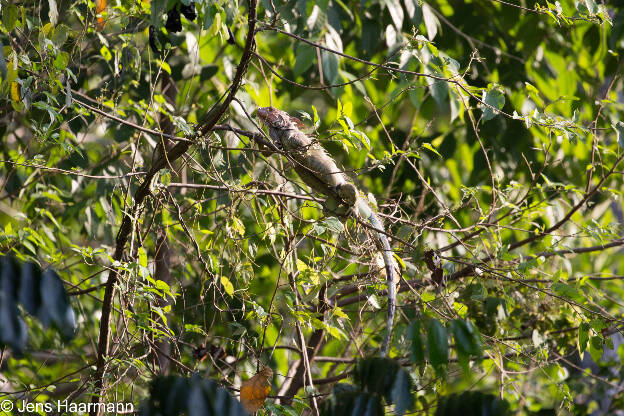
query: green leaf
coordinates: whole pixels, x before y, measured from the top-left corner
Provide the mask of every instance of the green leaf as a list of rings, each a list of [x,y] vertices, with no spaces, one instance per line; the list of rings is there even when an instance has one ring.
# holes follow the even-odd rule
[[[203,65],[200,74],[200,81],[203,82],[207,82],[212,76],[216,75],[219,69],[219,66],[213,64]]]
[[[421,324],[420,320],[416,320],[411,322],[408,328],[407,335],[408,338],[411,342],[411,360],[413,364],[418,365],[423,365],[425,362],[425,340],[423,332],[422,334]]]
[[[443,370],[448,361],[448,335],[447,330],[438,319],[433,318],[429,320],[428,329],[428,348],[430,361],[435,371],[438,376],[446,376]]]
[[[69,55],[66,51],[61,51],[61,52],[57,54],[54,61],[54,65],[57,69],[62,70],[63,70],[68,66],[69,60]]]
[[[598,7],[597,3],[593,0],[582,0],[574,2],[576,3],[577,10],[582,14],[586,14],[595,15],[598,11]]]
[[[61,24],[54,28],[54,31],[51,39],[55,45],[56,46],[60,48],[67,40],[69,36],[70,31],[69,27],[63,24]]]
[[[18,7],[10,3],[7,5],[2,7],[2,23],[6,30],[9,31],[13,30],[15,28],[19,13]]]
[[[458,360],[464,372],[465,376],[470,377],[469,364],[470,356],[474,356],[480,359],[482,352],[480,336],[473,326],[468,322],[461,320],[452,320],[451,327],[455,339],[455,343],[457,350]]]
[[[597,336],[592,336],[589,341],[589,351],[592,358],[596,363],[600,362],[603,352],[603,341],[601,337]]]
[[[429,143],[423,143],[423,145],[422,146],[427,149],[434,153],[439,157],[442,158],[441,154]]]
[[[482,105],[481,106],[483,113],[483,120],[486,121],[490,120],[498,114],[493,108],[498,109],[502,109],[505,103],[505,98],[504,93],[497,88],[494,87],[484,92],[483,93],[482,101],[490,106]]]
[[[162,16],[165,12],[167,4],[167,0],[151,0],[150,4],[151,8],[150,20],[150,24],[156,28],[160,28]]]
[[[270,414],[285,416],[298,416],[301,414],[289,406],[276,404],[267,402],[263,403],[263,408],[270,412]]]
[[[460,394],[452,394],[448,396],[439,397],[434,416],[476,415],[499,416],[506,416],[511,415],[509,403],[492,394],[487,394],[477,391],[467,391]]]
[[[309,69],[313,64],[316,56],[316,52],[315,47],[300,42],[296,50],[296,57],[295,64],[293,68],[293,74],[297,77],[299,76]]]
[[[143,267],[147,267],[148,264],[147,259],[147,255],[145,250],[144,247],[139,247],[138,252],[139,261],[139,265]]]
[[[402,368],[400,368],[397,372],[393,385],[391,395],[392,402],[395,406],[395,414],[401,416],[413,406],[413,397],[411,392],[412,386],[412,381],[407,371]]]
[[[361,392],[356,388],[358,387],[343,383],[339,383],[334,386],[330,399],[324,401],[320,411],[320,416],[349,415],[384,416],[385,414],[382,401],[380,396],[373,393]]]
[[[166,61],[162,61],[158,60],[157,62],[159,63],[160,68],[168,74],[171,75],[171,69],[170,65]]]
[[[338,83],[339,75],[339,60],[337,55],[328,51],[324,50],[321,53],[323,76],[324,74],[324,80],[327,85],[332,85]]]
[[[586,299],[582,294],[577,288],[561,282],[556,282],[551,285],[551,289],[558,295],[562,297],[566,298],[578,303],[584,303]]]
[[[186,136],[191,136],[194,134],[193,127],[187,123],[186,119],[183,117],[178,116],[174,116],[173,115],[172,120],[175,126]],[[244,233],[244,226],[243,228],[243,235]]]
[[[589,323],[585,322],[584,322],[579,326],[578,333],[578,343],[579,353],[582,353],[581,354],[586,350],[589,338],[589,333],[590,327]]]
[[[100,50],[100,52],[102,56],[106,61],[110,61],[112,59],[112,55],[109,49],[104,45],[103,45]]]
[[[344,226],[343,225],[338,218],[334,217],[328,217],[321,222],[322,226],[322,227],[327,229],[333,233],[339,233],[343,231],[344,230]]]
[[[388,358],[370,357],[358,361],[355,372],[355,377],[362,391],[384,396],[387,402],[395,404],[395,410],[396,414],[401,415],[412,406],[413,398],[411,391],[412,389],[412,382],[408,372],[401,367],[397,361]],[[349,414],[358,415],[363,413],[362,401],[359,408],[357,405],[352,412],[335,414]]]
[[[226,292],[230,297],[232,297],[234,293],[234,289],[233,285],[229,279],[225,276],[220,276],[220,281]]]
[[[444,108],[444,107],[447,102],[448,94],[448,84],[444,81],[436,80],[431,83],[429,88],[432,96],[440,108]]]
[[[412,24],[416,27],[421,23],[422,19],[422,10],[418,0],[404,0],[404,5]]]
[[[312,106],[313,112],[313,119],[314,127],[315,129],[319,127],[320,123],[320,118],[319,118],[317,110],[315,106]]]
[[[169,284],[162,280],[155,280],[153,283],[156,288],[163,293],[163,294],[168,295],[173,298],[174,297],[172,293],[171,292]]]
[[[456,319],[452,321],[451,326],[457,349],[469,355],[480,357],[482,353],[482,349],[480,335],[471,323],[463,320]]]

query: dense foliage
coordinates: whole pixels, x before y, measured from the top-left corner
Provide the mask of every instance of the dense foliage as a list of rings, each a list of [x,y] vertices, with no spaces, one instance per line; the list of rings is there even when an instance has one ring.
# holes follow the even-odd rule
[[[620,384],[624,348],[620,334],[624,271],[619,258],[624,243],[622,210],[624,125],[621,121],[624,2],[569,1],[265,0],[260,1],[191,0],[0,0],[0,226],[0,253],[58,271],[79,323],[73,340],[20,310],[16,299],[0,310],[0,400],[145,403],[144,412],[159,414],[241,411],[222,388],[236,396],[242,382],[268,366],[273,391],[258,414],[454,414],[459,405],[465,414],[610,412],[624,407]],[[367,228],[353,218],[343,223],[323,210],[323,197],[311,192],[294,173],[288,158],[270,148],[253,112],[269,104],[300,118],[376,207],[385,224],[400,272],[397,315],[389,359],[375,358],[385,335],[386,284],[379,251]],[[53,292],[42,290],[43,304],[69,306],[57,284]],[[7,323],[19,319],[19,331],[7,332]],[[0,284],[0,300],[10,295]]]

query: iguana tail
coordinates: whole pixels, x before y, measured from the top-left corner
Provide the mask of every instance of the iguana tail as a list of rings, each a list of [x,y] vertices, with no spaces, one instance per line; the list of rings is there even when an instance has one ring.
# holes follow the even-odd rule
[[[387,236],[381,232],[377,232],[377,237],[381,246],[381,250],[385,266],[388,291],[387,329],[387,333],[382,346],[381,352],[381,356],[385,357],[388,351],[392,333],[395,310],[396,290],[394,272],[394,263],[393,254]],[[371,208],[367,206],[368,213],[365,217],[371,226],[379,230],[384,230],[383,225],[377,215],[373,212]]]

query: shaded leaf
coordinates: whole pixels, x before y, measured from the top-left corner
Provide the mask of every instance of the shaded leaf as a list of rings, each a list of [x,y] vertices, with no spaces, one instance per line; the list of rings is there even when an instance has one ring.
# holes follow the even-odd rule
[[[17,299],[17,284],[19,283],[17,279],[18,273],[17,265],[15,260],[11,257],[7,256],[0,256],[0,291],[4,292],[8,296],[13,299]]]
[[[192,383],[189,389],[187,397],[187,410],[189,416],[201,416],[213,414],[218,413],[213,411],[213,410],[206,400],[206,396],[202,387],[200,383]]]
[[[592,336],[589,341],[589,351],[592,358],[596,363],[600,362],[603,352],[603,339],[599,336]]]
[[[427,345],[430,361],[439,377],[444,375],[443,368],[448,361],[448,335],[447,330],[438,319],[430,319],[428,326],[428,345]]]
[[[480,356],[482,352],[481,342],[479,334],[472,324],[463,320],[456,319],[452,321],[451,326],[456,345],[459,350],[467,354],[475,356]]]
[[[552,284],[551,289],[558,295],[569,299],[574,301],[578,303],[582,303],[585,301],[585,297],[582,294],[577,288],[561,282],[557,282]]]
[[[480,416],[484,415],[493,416],[500,416],[511,415],[509,403],[507,401],[499,399],[497,396],[480,392],[467,391],[463,393],[446,396],[440,398],[436,407],[435,416],[452,416],[456,415],[469,416]]]
[[[339,60],[338,56],[333,53],[323,50],[321,53],[322,67],[324,78],[325,83],[329,85],[336,84],[338,80],[339,74]]]
[[[383,406],[379,397],[379,396],[372,394],[361,394],[356,397],[355,402],[350,413],[351,415],[374,416],[380,416],[384,414]],[[333,413],[336,414],[341,414],[339,413]]]
[[[324,401],[320,410],[320,415],[324,416],[345,415],[353,415],[384,416],[384,411],[381,396],[371,393],[363,392],[356,386],[344,383],[339,383],[334,386],[330,399]]]
[[[216,75],[219,69],[218,65],[210,64],[202,66],[200,73],[200,81],[205,82],[209,80],[212,76]]]
[[[473,326],[468,322],[456,319],[452,321],[451,326],[452,332],[454,336],[457,352],[458,360],[466,376],[470,376],[469,369],[470,356],[474,356],[480,358],[482,353],[481,348],[481,342],[479,334]]]
[[[419,320],[417,320],[410,323],[407,333],[408,338],[411,342],[411,359],[413,364],[417,365],[421,365],[425,363],[425,340],[424,336],[422,332],[421,323]]]
[[[16,25],[19,13],[18,7],[10,3],[2,7],[2,24],[7,31],[11,31]]]
[[[404,5],[411,22],[414,26],[418,26],[422,20],[422,10],[418,1],[416,0],[404,0]]]
[[[141,416],[156,415],[181,415],[179,414],[214,416],[249,416],[238,400],[234,398],[224,389],[211,380],[203,379],[196,374],[189,379],[176,376],[158,377],[152,380],[150,387],[150,395],[141,405],[139,412]]]
[[[293,68],[293,72],[296,77],[301,75],[306,71],[313,65],[316,54],[315,47],[302,43],[297,46],[295,64]]]
[[[356,380],[361,387],[363,391],[380,394],[390,400],[390,395],[396,374],[399,369],[399,364],[395,361],[388,358],[370,357],[357,361],[355,376]]]
[[[15,298],[10,297],[6,292],[0,290],[0,345],[8,345],[17,352],[20,353],[24,350],[27,340],[27,330],[26,325],[20,314],[15,301]]]
[[[150,3],[151,9],[150,20],[150,24],[155,27],[161,27],[161,22],[162,16],[166,9],[167,4],[167,0],[151,0]]]
[[[38,266],[31,262],[25,262],[21,268],[19,290],[19,301],[27,312],[35,317],[37,313],[38,308],[41,303],[41,295],[39,290],[41,277],[41,271]]]
[[[76,321],[74,312],[69,303],[68,297],[64,289],[63,284],[55,270],[47,269],[42,274],[41,279],[40,292],[42,303],[38,313],[38,317],[44,325],[54,324],[61,334],[66,339],[71,339],[75,335],[76,327]]]
[[[411,391],[412,387],[412,382],[410,377],[406,370],[401,367],[397,361],[388,358],[370,357],[358,361],[356,368],[355,377],[362,391],[383,396],[387,402],[395,404],[395,412],[400,415],[412,406],[413,399]],[[361,414],[354,409],[352,414]],[[363,401],[358,401],[359,405],[363,407]]]
[[[391,400],[395,407],[395,413],[398,415],[402,415],[413,406],[413,397],[411,392],[412,386],[412,381],[407,371],[402,368],[400,368],[397,372],[393,385],[391,393]]]

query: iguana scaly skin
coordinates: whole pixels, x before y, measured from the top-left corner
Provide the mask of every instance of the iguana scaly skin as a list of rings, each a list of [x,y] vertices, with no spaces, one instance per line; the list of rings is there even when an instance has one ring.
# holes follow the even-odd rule
[[[395,309],[395,301],[396,295],[394,261],[392,251],[381,221],[371,208],[364,197],[360,196],[356,187],[348,181],[347,177],[337,166],[335,162],[323,148],[298,128],[301,122],[282,111],[272,107],[258,108],[257,114],[260,120],[268,129],[270,137],[278,148],[284,151],[293,161],[295,170],[300,178],[316,192],[326,195],[347,205],[353,213],[370,224],[374,230],[384,259],[388,290],[387,334],[383,344],[381,352],[383,357],[387,354],[392,332]]]

